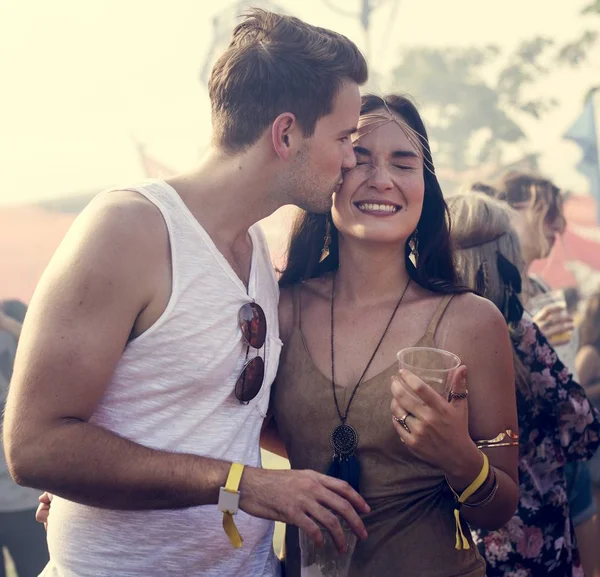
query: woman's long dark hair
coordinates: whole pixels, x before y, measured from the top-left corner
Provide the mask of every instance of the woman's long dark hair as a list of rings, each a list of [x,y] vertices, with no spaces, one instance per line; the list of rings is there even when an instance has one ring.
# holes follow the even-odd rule
[[[450,215],[434,170],[427,133],[422,120],[414,104],[406,97],[399,95],[389,95],[382,97],[365,94],[362,98],[361,116],[386,107],[399,116],[418,134],[424,158],[424,177],[425,191],[421,216],[418,223],[418,248],[419,256],[416,268],[410,257],[411,249],[407,241],[405,248],[405,264],[411,279],[422,287],[431,291],[445,294],[465,292],[469,289],[460,286],[454,266],[453,252],[450,237]],[[287,256],[287,262],[282,271],[279,283],[282,288],[290,286],[312,278],[316,278],[338,269],[339,265],[338,234],[330,215],[318,214],[302,211],[293,225]],[[319,262],[326,232],[327,218],[331,227],[331,237],[330,254],[323,262]]]

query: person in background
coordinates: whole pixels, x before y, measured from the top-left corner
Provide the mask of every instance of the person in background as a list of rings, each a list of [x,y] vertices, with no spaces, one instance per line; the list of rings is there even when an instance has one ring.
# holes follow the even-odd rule
[[[583,310],[582,319],[579,329],[581,347],[576,358],[576,368],[582,385],[596,408],[600,410],[600,290],[589,297]],[[600,502],[600,453],[597,453],[589,464],[589,470],[594,489],[596,503]],[[596,516],[595,523],[599,535],[600,533],[600,516]],[[600,577],[599,570],[594,577]],[[598,547],[599,540],[595,546]]]
[[[534,261],[548,257],[553,247],[566,228],[562,195],[560,188],[547,178],[523,172],[512,171],[505,174],[496,186],[477,182],[472,188],[507,203],[516,211],[513,215],[513,225],[519,237],[524,266],[522,301],[527,311],[532,305],[535,298],[550,292],[550,288],[540,277],[527,274],[530,266]],[[574,461],[566,464],[567,490],[570,502],[570,511],[576,532],[583,564],[587,574],[600,577],[600,549],[597,545],[600,540],[600,533],[597,528],[597,517],[598,507],[593,494],[588,464],[583,461]],[[575,359],[579,345],[578,331],[574,330],[574,318],[563,305],[552,304],[543,307],[532,315],[532,320],[553,345],[561,361],[578,380],[575,364]]]
[[[519,504],[517,512],[503,529],[492,531],[477,528],[472,532],[487,563],[487,577],[581,577],[583,573],[572,525],[567,494],[566,463],[591,458],[600,443],[600,416],[592,409],[583,390],[573,379],[541,331],[526,317],[520,299],[525,262],[521,255],[519,238],[510,223],[518,217],[506,204],[479,193],[455,194],[448,201],[453,219],[452,238],[457,249],[457,266],[463,283],[492,301],[503,314],[510,329],[513,344],[519,424]],[[511,441],[509,434],[497,444]]]
[[[2,548],[6,548],[15,565],[18,577],[37,577],[48,561],[48,551],[43,528],[34,521],[39,491],[18,486],[12,479],[8,470],[3,448],[0,446],[0,576],[5,577],[6,570],[2,556]],[[19,300],[6,300],[0,303],[0,430],[4,411],[4,406],[12,373],[16,350],[27,306]]]

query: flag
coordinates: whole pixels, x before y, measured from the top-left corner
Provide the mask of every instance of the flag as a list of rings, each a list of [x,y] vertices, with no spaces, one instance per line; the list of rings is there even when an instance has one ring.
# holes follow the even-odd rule
[[[588,179],[590,186],[590,193],[596,201],[596,222],[600,225],[600,157],[599,153],[600,145],[600,134],[598,130],[600,123],[600,91],[597,87],[589,93],[582,112],[573,124],[565,134],[564,138],[575,142],[582,150],[582,157],[577,166],[578,171]]]

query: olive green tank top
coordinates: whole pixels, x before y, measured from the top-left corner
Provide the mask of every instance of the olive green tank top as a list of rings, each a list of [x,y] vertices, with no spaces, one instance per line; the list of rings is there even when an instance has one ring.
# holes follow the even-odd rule
[[[463,529],[472,547],[468,550],[456,550],[452,495],[446,485],[443,471],[418,459],[402,444],[393,426],[390,413],[391,393],[391,378],[398,368],[395,364],[360,384],[347,421],[358,431],[359,441],[356,453],[361,468],[360,491],[372,510],[362,517],[369,535],[367,540],[358,544],[353,557],[350,577],[485,577],[485,564],[471,540],[470,532],[465,525]],[[312,360],[301,330],[301,287],[295,287],[293,296],[294,308],[294,329],[282,352],[278,374],[273,392],[271,407],[293,469],[311,469],[325,473],[331,461],[330,433],[340,422],[334,405],[331,380],[322,374]],[[300,557],[297,528],[288,526],[286,536],[286,577],[300,577]],[[415,345],[433,347],[438,324],[453,297],[449,295],[442,298],[425,334]],[[340,386],[337,391],[340,406],[345,407],[351,392]]]

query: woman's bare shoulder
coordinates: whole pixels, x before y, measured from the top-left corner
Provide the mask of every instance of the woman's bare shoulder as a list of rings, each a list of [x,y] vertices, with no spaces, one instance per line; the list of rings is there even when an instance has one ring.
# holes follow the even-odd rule
[[[471,293],[465,293],[456,296],[452,299],[446,317],[446,322],[448,326],[448,338],[452,341],[468,344],[474,343],[476,347],[480,339],[484,339],[485,344],[489,346],[498,341],[506,341],[508,337],[508,329],[506,321],[498,308],[489,300]]]

